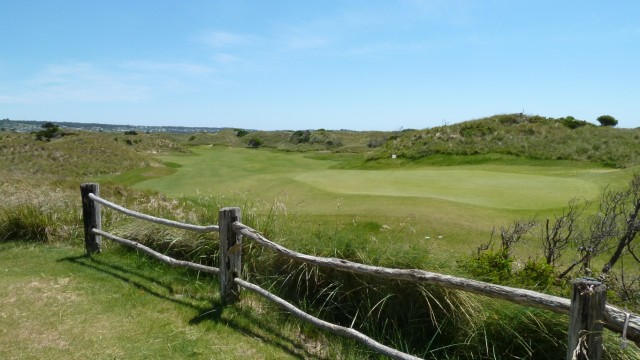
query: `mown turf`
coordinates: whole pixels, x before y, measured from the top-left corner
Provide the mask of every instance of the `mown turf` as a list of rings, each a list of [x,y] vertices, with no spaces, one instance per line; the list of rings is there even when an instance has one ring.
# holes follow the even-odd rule
[[[538,161],[504,156],[468,158],[461,164],[459,157],[452,157],[450,167],[442,155],[430,161],[406,163],[403,159],[363,162],[362,155],[317,153],[285,153],[271,150],[204,146],[192,149],[195,155],[162,156],[160,160],[182,165],[173,167],[167,176],[140,178],[135,187],[159,191],[172,196],[196,198],[204,194],[223,197],[224,205],[245,207],[255,202],[266,202],[287,210],[282,213],[303,215],[309,223],[329,225],[346,221],[372,221],[395,230],[402,223],[413,228],[415,235],[402,239],[405,245],[419,246],[434,252],[465,254],[490,237],[493,228],[523,217],[549,216],[561,209],[574,197],[595,200],[608,183],[626,183],[633,169],[619,170],[599,167],[592,164],[563,161]]]
[[[432,168],[425,170],[389,171],[332,170],[309,171],[299,175],[293,179],[312,185],[328,192],[384,196],[431,198],[494,208],[515,209],[530,209],[528,210],[563,207],[572,197],[579,195],[589,199],[598,195],[600,189],[596,184],[580,179],[561,178],[542,175],[505,173],[501,172],[470,169],[441,169]]]
[[[260,310],[260,303],[250,296],[245,296],[242,304],[230,307],[221,307],[217,291],[217,283],[209,277],[174,269],[135,254],[111,248],[91,259],[84,258],[82,248],[14,243],[0,243],[0,359],[270,359],[310,357],[317,358],[296,336],[295,332],[274,328],[272,319]]]

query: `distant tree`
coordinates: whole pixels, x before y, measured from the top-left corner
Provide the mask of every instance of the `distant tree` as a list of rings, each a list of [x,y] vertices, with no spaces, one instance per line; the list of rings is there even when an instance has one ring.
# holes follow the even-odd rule
[[[249,131],[242,129],[235,129],[237,138],[238,137],[242,137],[250,133],[249,132]]]
[[[615,126],[618,124],[618,120],[616,120],[613,116],[607,115],[602,115],[598,117],[597,120],[601,125],[602,126]]]
[[[124,134],[127,135],[138,135],[138,132],[134,130],[127,130],[129,131],[125,131]]]
[[[60,130],[59,126],[51,122],[46,122],[41,126],[42,130],[36,132],[36,139],[42,141],[49,141],[53,138],[61,136]]]
[[[51,122],[45,122],[41,127],[41,128],[46,129],[57,129],[59,128],[58,125],[55,124]]]

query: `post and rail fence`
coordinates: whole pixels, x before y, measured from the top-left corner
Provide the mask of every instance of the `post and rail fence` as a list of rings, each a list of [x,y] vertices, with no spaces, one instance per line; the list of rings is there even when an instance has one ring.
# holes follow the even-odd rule
[[[169,265],[182,267],[219,275],[221,300],[226,304],[232,304],[239,299],[241,288],[251,291],[276,304],[296,317],[326,331],[353,339],[379,353],[395,359],[420,359],[412,355],[404,353],[380,343],[356,330],[327,322],[302,311],[290,303],[264,289],[241,278],[242,261],[241,257],[242,240],[246,238],[285,257],[312,265],[360,274],[375,276],[387,279],[437,285],[451,289],[468,292],[515,303],[521,305],[569,315],[567,359],[583,359],[598,360],[602,358],[603,327],[620,334],[623,342],[629,340],[640,346],[640,316],[606,303],[606,287],[596,279],[582,278],[574,280],[571,300],[533,291],[494,284],[415,269],[397,269],[368,265],[337,258],[319,257],[300,253],[286,248],[264,237],[260,232],[241,223],[241,210],[235,206],[219,209],[218,225],[199,226],[151,216],[127,209],[104,199],[99,196],[99,185],[94,183],[81,184],[86,253],[90,256],[101,251],[101,242],[103,238],[134,248]],[[171,258],[137,242],[119,237],[101,230],[101,205],[139,219],[163,225],[202,233],[219,232],[219,268]]]

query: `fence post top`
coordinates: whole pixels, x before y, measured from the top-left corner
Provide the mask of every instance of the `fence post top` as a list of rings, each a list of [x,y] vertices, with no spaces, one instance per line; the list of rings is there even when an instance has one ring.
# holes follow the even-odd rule
[[[575,284],[595,285],[603,285],[603,283],[601,280],[591,277],[581,277],[573,280],[572,283]]]

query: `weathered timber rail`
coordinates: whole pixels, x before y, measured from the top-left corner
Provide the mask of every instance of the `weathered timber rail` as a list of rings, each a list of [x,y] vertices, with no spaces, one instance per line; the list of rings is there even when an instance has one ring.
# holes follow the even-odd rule
[[[101,251],[101,237],[136,249],[171,266],[177,266],[219,275],[222,300],[227,304],[233,304],[240,297],[240,288],[244,288],[269,300],[299,318],[332,333],[354,339],[375,351],[395,359],[419,359],[412,355],[401,352],[378,342],[355,330],[327,322],[302,311],[293,305],[256,285],[241,279],[241,251],[243,237],[249,239],[288,258],[318,266],[388,279],[431,284],[512,302],[517,304],[569,315],[569,322],[567,359],[600,359],[602,355],[602,332],[605,327],[640,345],[640,316],[629,313],[606,303],[606,287],[595,279],[578,279],[574,281],[572,298],[568,299],[527,290],[498,285],[415,269],[397,269],[368,265],[337,258],[320,257],[300,253],[286,248],[264,237],[260,232],[241,223],[241,213],[239,208],[224,208],[219,211],[218,225],[203,226],[187,224],[151,216],[130,210],[99,197],[99,184],[81,184],[85,233],[85,248],[89,256]],[[116,236],[101,229],[100,205],[136,218],[167,226],[204,233],[209,232],[218,232],[220,236],[220,268],[174,259],[137,242]]]

